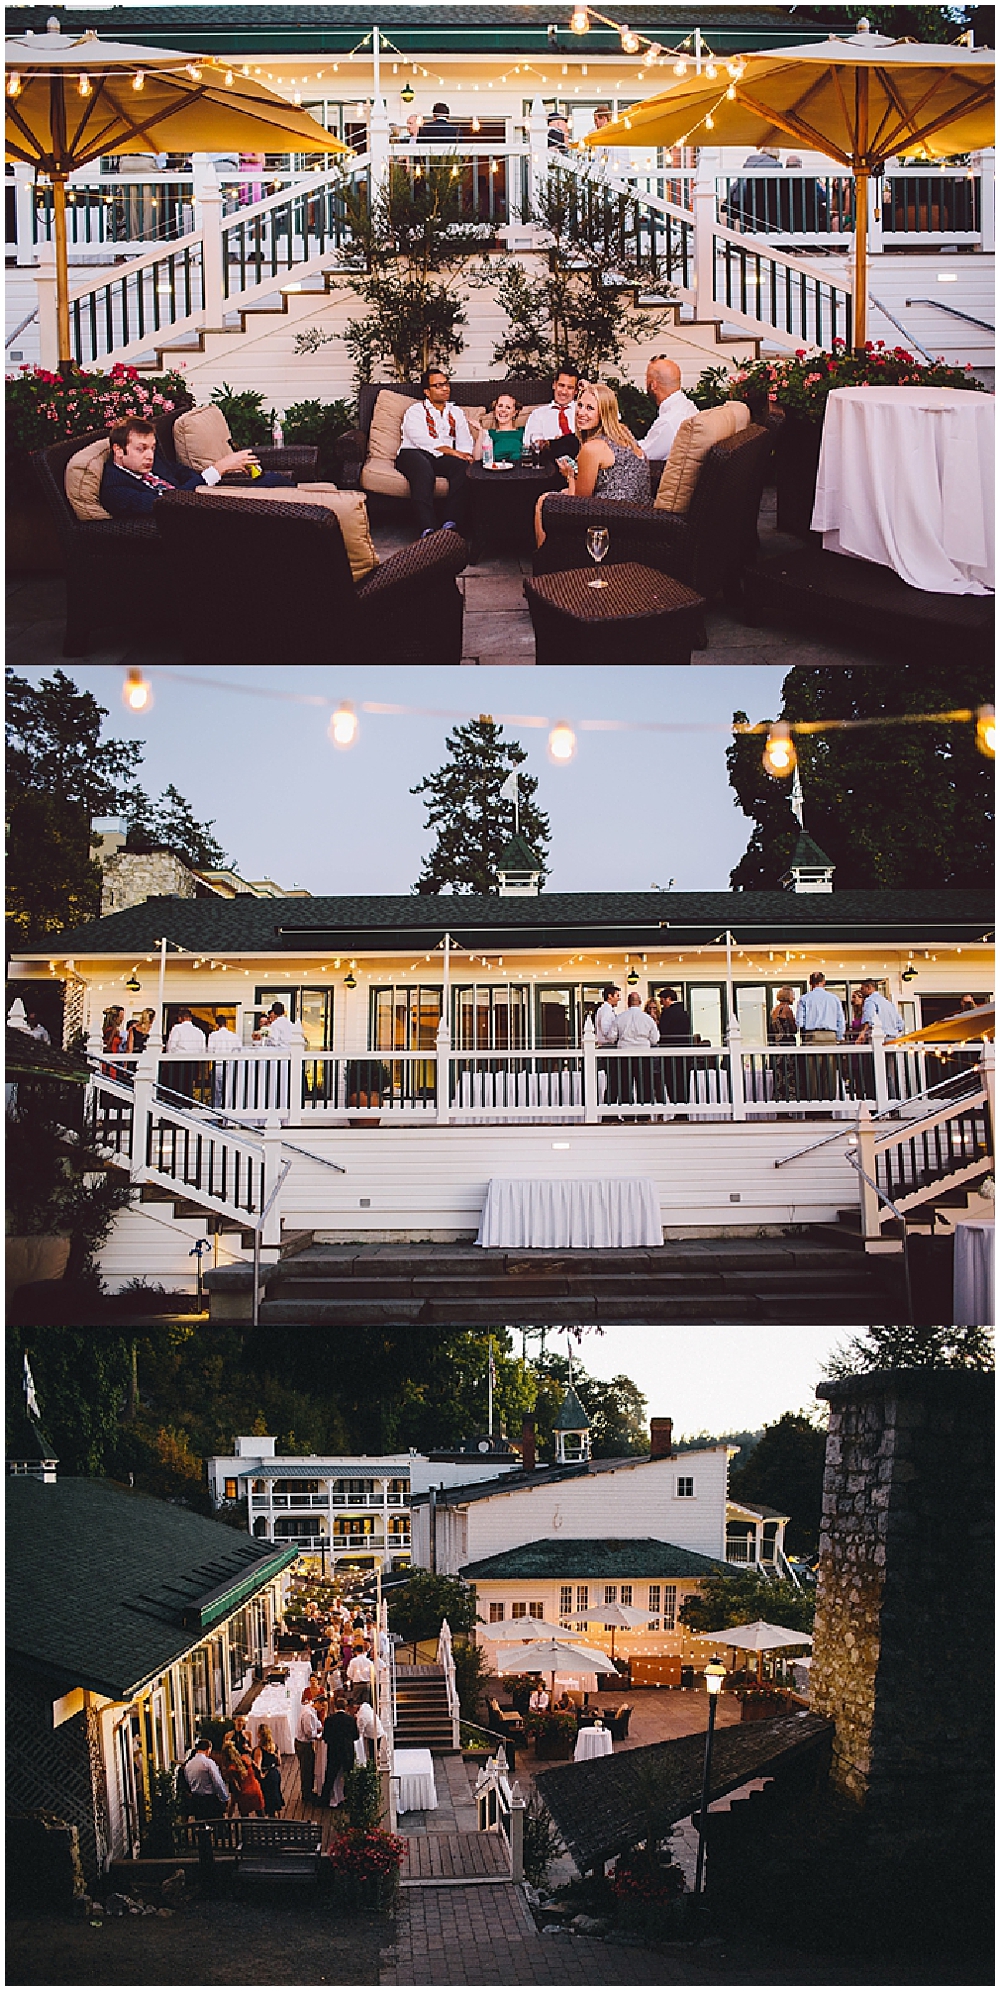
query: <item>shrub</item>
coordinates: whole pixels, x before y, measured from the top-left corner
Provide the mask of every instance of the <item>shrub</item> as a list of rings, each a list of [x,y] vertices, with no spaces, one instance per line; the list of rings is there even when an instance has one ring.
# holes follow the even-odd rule
[[[224,383],[212,393],[212,403],[220,407],[226,419],[234,450],[272,445],[275,415],[273,409],[265,410],[263,393],[253,390],[237,391]]]
[[[378,1829],[361,1831],[353,1829],[336,1835],[329,1849],[328,1858],[334,1872],[358,1882],[396,1877],[407,1849],[407,1839]]]
[[[456,1642],[453,1647],[457,1691],[462,1715],[469,1721],[475,1721],[480,1704],[486,1667],[486,1657],[482,1648],[473,1644]]]
[[[85,371],[75,365],[64,374],[25,364],[6,380],[7,448],[40,449],[93,430],[109,428],[132,414],[152,421],[192,401],[183,377],[175,371],[158,376],[142,375],[133,367],[117,364],[107,374],[99,370]]]
[[[664,1911],[685,1891],[681,1870],[652,1846],[630,1850],[619,1858],[611,1881],[618,1920],[623,1926],[654,1935],[662,1933]]]
[[[337,439],[355,424],[356,412],[352,404],[342,399],[328,403],[315,399],[294,403],[286,409],[282,423],[285,444],[313,445],[319,448],[318,475],[321,480],[332,480],[336,467],[334,448]]]
[[[523,1821],[523,1860],[525,1879],[536,1888],[544,1887],[550,1870],[559,1853],[561,1844],[559,1834],[552,1818],[539,1796],[533,1790],[525,1809]]]
[[[755,392],[793,413],[818,423],[823,419],[827,395],[834,389],[863,385],[911,385],[985,391],[968,366],[964,368],[947,365],[942,359],[925,364],[902,346],[889,350],[883,341],[867,342],[863,350],[848,349],[842,340],[834,340],[834,351],[809,354],[802,348],[792,358],[760,360],[738,367],[729,382],[729,395],[737,400]]]
[[[374,1762],[369,1761],[364,1766],[356,1765],[350,1771],[345,1780],[345,1803],[351,1831],[357,1834],[371,1834],[377,1830],[381,1811],[381,1795],[378,1771]]]
[[[657,405],[653,397],[632,382],[610,377],[607,383],[616,394],[622,420],[636,438],[644,436],[657,417]]]

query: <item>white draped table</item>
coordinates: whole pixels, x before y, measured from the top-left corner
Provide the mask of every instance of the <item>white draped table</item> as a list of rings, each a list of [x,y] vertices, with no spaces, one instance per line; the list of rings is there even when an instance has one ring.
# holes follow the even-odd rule
[[[394,1756],[394,1772],[399,1781],[397,1813],[430,1810],[438,1808],[431,1752],[427,1749],[397,1750]]]
[[[824,549],[892,568],[909,586],[932,593],[981,595],[994,591],[994,398],[974,391],[939,388],[864,386],[833,390],[827,398],[812,523],[813,530],[823,534]]]
[[[574,1762],[586,1761],[613,1754],[613,1739],[609,1730],[587,1727],[580,1730],[577,1737],[574,1753]]]
[[[276,1750],[281,1754],[293,1754],[302,1693],[310,1678],[311,1668],[308,1661],[296,1661],[288,1664],[288,1681],[266,1685],[256,1699],[247,1717],[247,1728],[256,1746],[260,1725],[267,1725],[271,1730]]]
[[[992,1326],[995,1321],[994,1292],[994,1262],[995,1222],[984,1219],[957,1219],[955,1225],[953,1292],[953,1320],[955,1325]]]
[[[481,1246],[547,1249],[637,1247],[661,1246],[663,1240],[659,1196],[653,1180],[645,1177],[540,1179],[490,1178],[476,1242]]]

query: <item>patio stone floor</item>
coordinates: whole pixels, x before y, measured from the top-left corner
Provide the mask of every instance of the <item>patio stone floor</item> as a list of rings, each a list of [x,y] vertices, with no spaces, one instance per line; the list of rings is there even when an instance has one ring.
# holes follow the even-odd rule
[[[62,654],[65,588],[62,576],[47,574],[11,575],[6,582],[7,660],[14,669],[80,664],[172,666],[181,661],[174,644],[154,628],[127,637],[113,638],[83,658],[66,660]],[[503,554],[471,563],[459,580],[465,599],[463,664],[469,666],[533,665],[534,638],[521,584],[530,567],[530,555]],[[817,641],[786,630],[766,630],[741,623],[727,611],[717,608],[708,616],[708,649],[693,653],[692,662],[700,666],[842,666],[885,661],[854,643]],[[409,542],[411,535],[405,519],[373,520],[373,539],[383,559]],[[793,550],[799,543],[777,533],[773,527],[774,493],[766,490],[761,515],[762,552]],[[391,654],[379,661],[394,662]]]

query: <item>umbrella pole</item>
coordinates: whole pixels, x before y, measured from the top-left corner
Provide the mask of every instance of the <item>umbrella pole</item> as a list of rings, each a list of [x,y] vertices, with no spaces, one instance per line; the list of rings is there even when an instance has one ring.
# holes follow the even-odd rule
[[[867,336],[868,262],[869,192],[869,174],[867,170],[856,170],[855,177],[855,263],[853,346],[858,349],[864,348]]]
[[[60,372],[71,368],[69,305],[68,292],[68,259],[66,221],[66,182],[64,174],[53,174],[52,178],[57,310],[57,326]]]

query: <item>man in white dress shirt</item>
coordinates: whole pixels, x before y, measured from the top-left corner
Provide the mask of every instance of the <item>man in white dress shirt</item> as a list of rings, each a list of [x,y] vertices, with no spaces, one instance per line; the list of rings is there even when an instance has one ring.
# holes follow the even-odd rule
[[[657,416],[646,436],[640,439],[641,447],[650,463],[663,463],[668,458],[678,430],[682,423],[699,412],[696,406],[681,390],[681,372],[675,362],[664,356],[656,356],[649,362],[646,372],[646,390],[658,404]]]
[[[233,1100],[226,1101],[226,1087],[227,1067],[219,1061],[234,1057],[240,1048],[240,1040],[234,1031],[230,1029],[222,1015],[216,1015],[215,1028],[208,1036],[207,1049],[209,1057],[216,1061],[213,1076],[213,1104],[216,1108],[234,1104]]]
[[[602,1002],[594,1017],[597,1051],[615,1049],[619,1041],[619,1020],[616,1013],[621,991],[614,985],[606,985],[602,992]],[[617,1103],[619,1096],[619,1065],[617,1059],[608,1059],[604,1075],[606,1082],[605,1100],[609,1104]]]
[[[177,1020],[169,1034],[166,1047],[168,1053],[182,1052],[202,1056],[206,1049],[206,1039],[199,1025],[195,1023],[190,1009],[185,1007],[180,1009]]]
[[[432,366],[422,375],[423,399],[412,403],[403,418],[401,446],[394,463],[408,482],[421,538],[435,530],[434,489],[437,476],[444,477],[449,485],[445,528],[462,531],[467,503],[467,464],[473,460],[474,441],[464,411],[450,400],[450,382],[446,370]]]
[[[319,1801],[314,1787],[315,1745],[323,1737],[323,1724],[311,1702],[302,1702],[295,1738],[295,1751],[299,1766],[301,1800],[304,1805]]]
[[[284,1004],[279,1000],[274,1000],[259,1033],[259,1037],[271,1051],[291,1049],[298,1041],[298,1033],[286,1014]]]
[[[565,443],[566,453],[576,456],[580,444],[575,432],[576,398],[580,376],[576,369],[568,365],[561,366],[553,381],[551,403],[531,409],[524,426],[523,437],[523,448],[526,452],[535,443],[553,443],[558,439]]]
[[[618,1020],[618,1044],[620,1050],[637,1051],[659,1045],[659,1026],[644,1008],[640,991],[634,990],[628,994],[626,1012]],[[622,1075],[626,1096],[645,1104],[652,1103],[653,1062],[648,1055],[631,1062]]]

